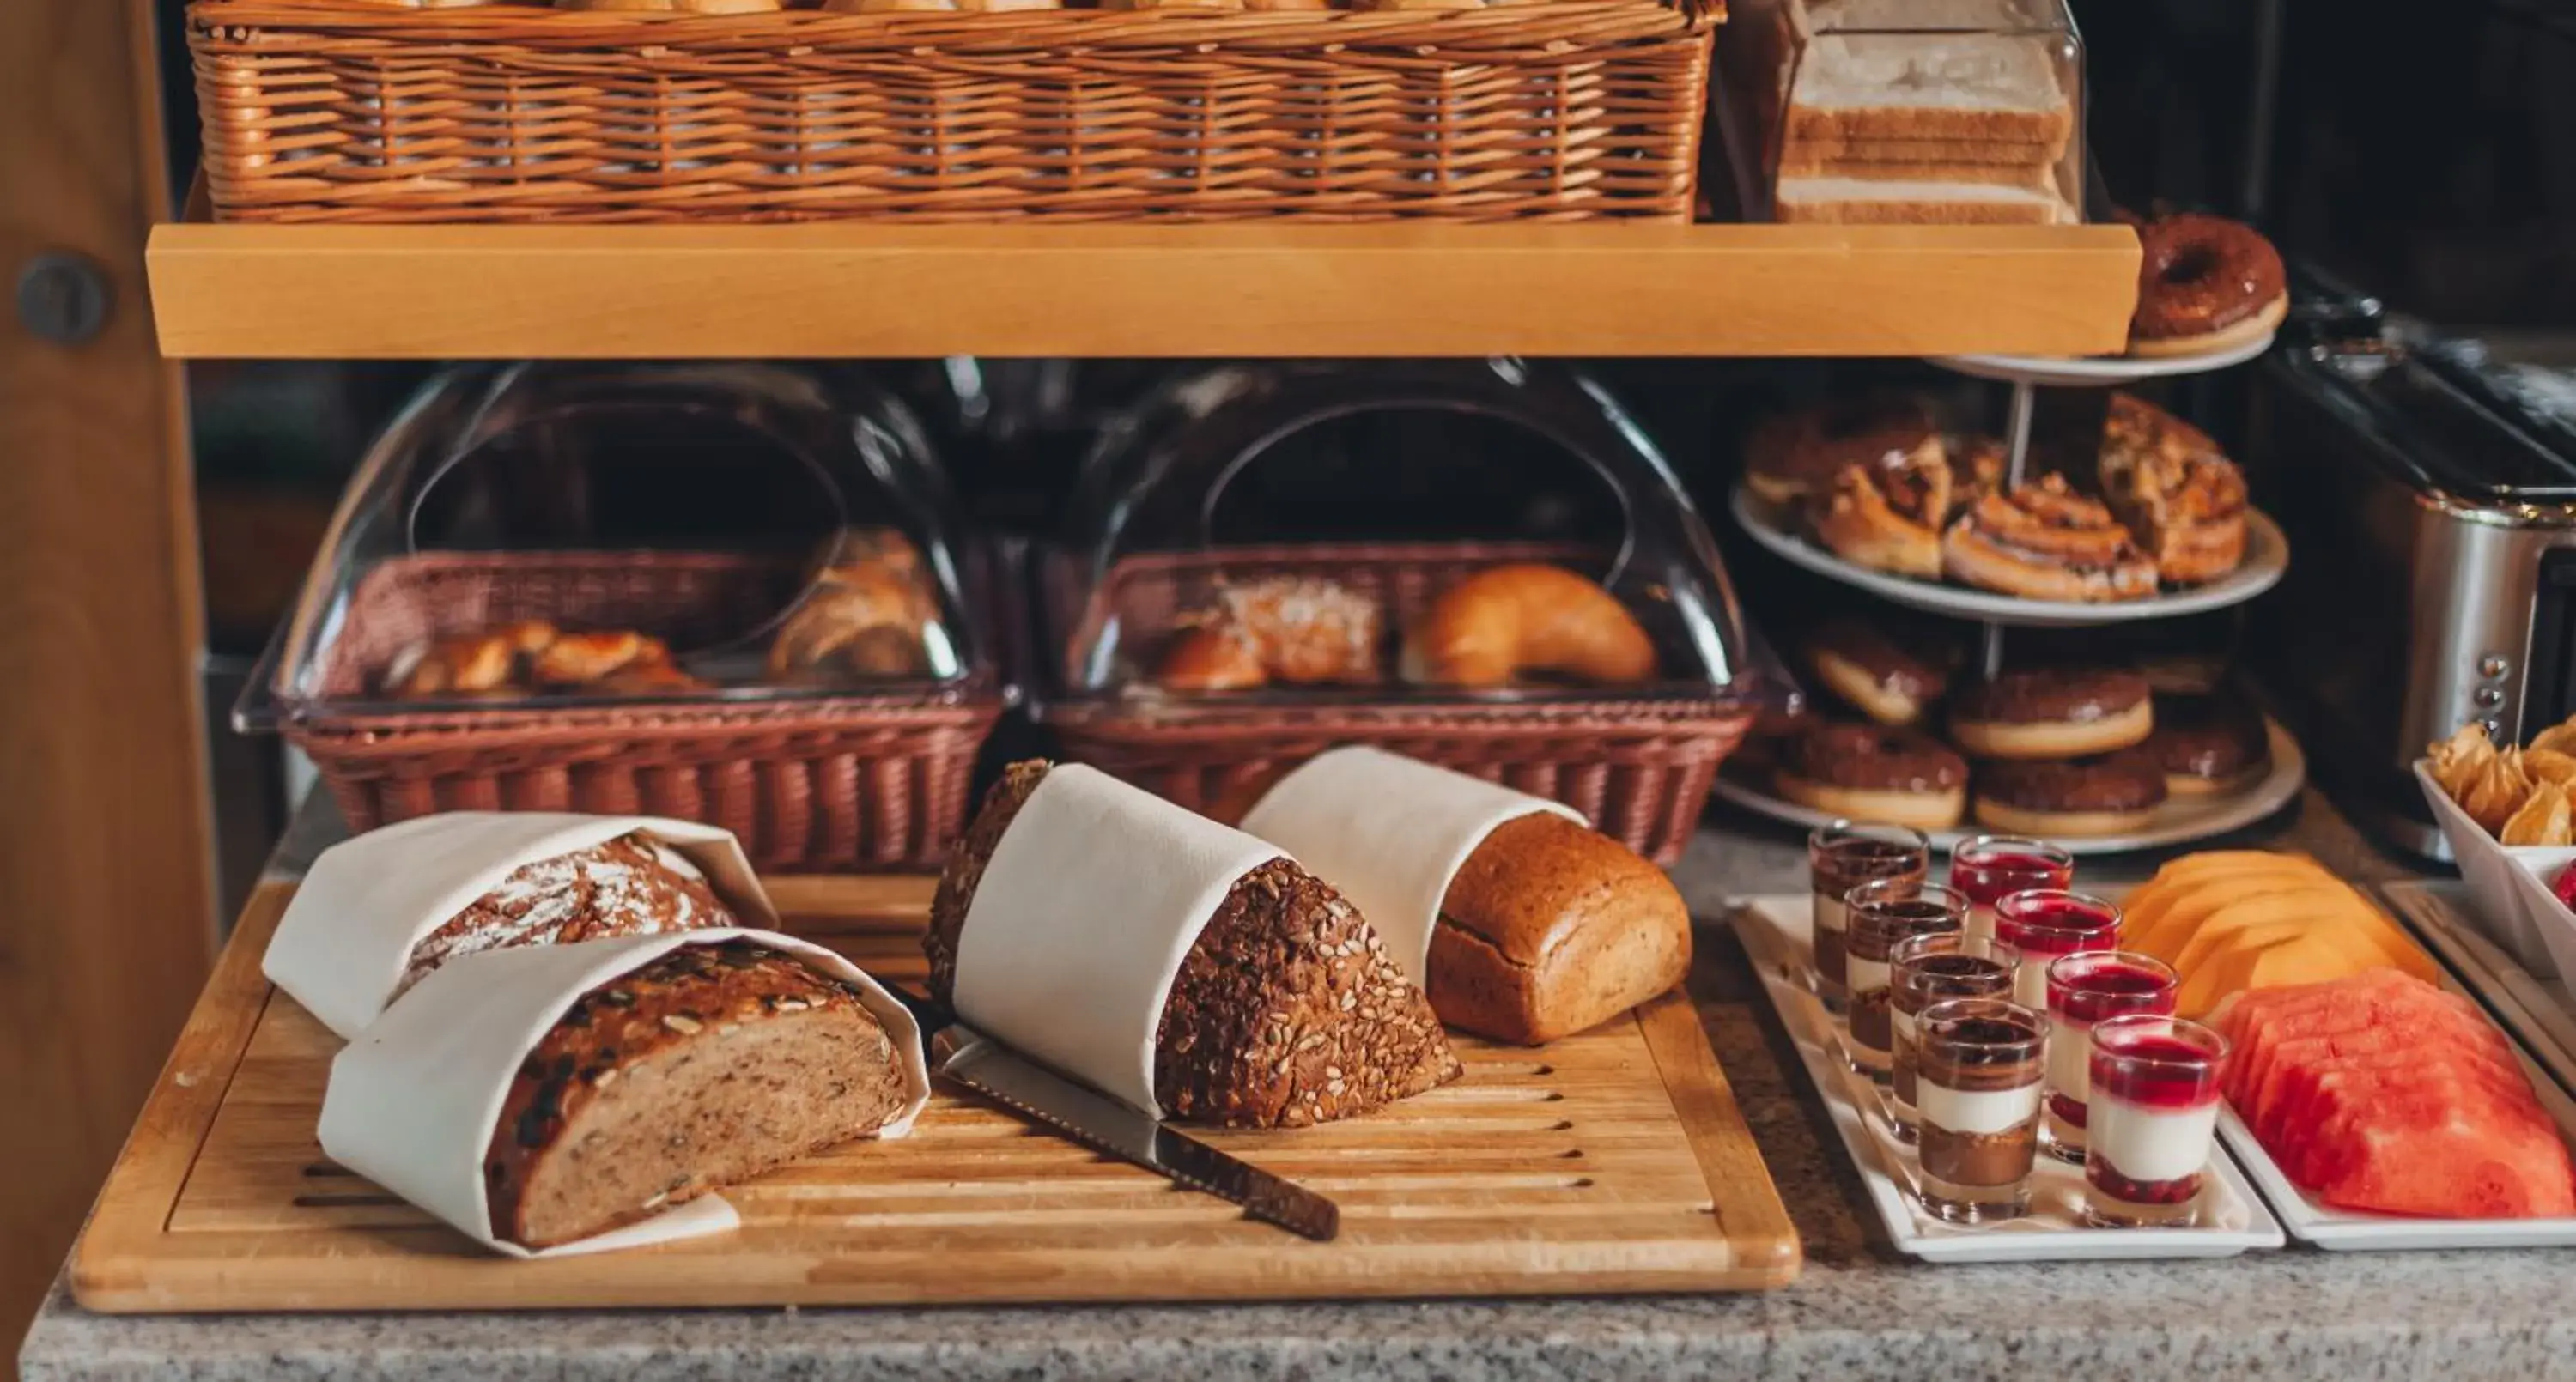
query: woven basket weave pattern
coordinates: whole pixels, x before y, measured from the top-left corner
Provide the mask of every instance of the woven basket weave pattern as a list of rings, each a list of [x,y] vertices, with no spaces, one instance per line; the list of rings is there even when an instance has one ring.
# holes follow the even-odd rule
[[[1377,746],[1565,803],[1586,814],[1599,829],[1659,863],[1672,863],[1686,846],[1724,759],[1741,744],[1754,711],[1718,696],[1682,699],[1606,693],[1580,700],[1509,703],[1375,701],[1300,705],[1228,703],[1224,698],[1077,703],[1049,709],[1047,718],[1067,754],[1219,820],[1236,821],[1272,782],[1315,754],[1344,743]],[[1551,543],[1431,544],[1415,543],[1235,548],[1219,553],[1157,553],[1128,558],[1109,574],[1107,603],[1148,648],[1182,614],[1199,607],[1217,577],[1324,576],[1381,602],[1390,628],[1400,629],[1452,583],[1503,561],[1549,560],[1584,566],[1585,549]]]
[[[190,23],[211,198],[223,219],[321,222],[897,219],[1499,219],[1688,218],[1710,59],[1709,26],[1656,0],[1562,0],[1473,11],[1196,13],[1075,10],[971,14],[644,16],[507,7],[413,11],[294,0],[196,0]]]
[[[622,705],[507,704],[467,709],[320,711],[287,723],[286,734],[311,757],[355,830],[457,808],[667,815],[717,824],[739,835],[754,867],[784,871],[935,870],[966,816],[976,753],[1003,705],[999,694],[983,687],[950,700],[858,695],[762,702],[683,699]],[[714,554],[440,553],[397,559],[370,570],[353,595],[345,627],[322,657],[326,697],[356,697],[397,648],[426,635],[458,632],[513,618],[551,617],[576,626],[709,631],[722,638],[773,609],[777,564]]]

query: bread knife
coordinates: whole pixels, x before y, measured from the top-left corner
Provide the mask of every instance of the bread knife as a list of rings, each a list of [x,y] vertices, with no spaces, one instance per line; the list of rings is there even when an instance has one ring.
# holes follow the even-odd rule
[[[889,985],[919,1023],[932,1070],[1081,1145],[1162,1175],[1176,1184],[1236,1203],[1251,1217],[1318,1241],[1331,1241],[1338,1233],[1338,1207],[1332,1200],[1254,1166],[1168,1126],[1155,1117],[1062,1076],[966,1026],[943,1005]]]

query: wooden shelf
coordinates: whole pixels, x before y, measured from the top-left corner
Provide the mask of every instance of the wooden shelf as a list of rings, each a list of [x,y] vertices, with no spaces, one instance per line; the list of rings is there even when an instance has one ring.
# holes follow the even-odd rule
[[[2117,226],[2063,228],[1560,225],[929,226],[868,224],[679,227],[277,226],[184,223],[159,227],[148,252],[153,305],[164,353],[179,358],[908,357],[966,353],[999,356],[1785,355],[2086,354],[2119,349],[2132,308],[2140,252],[2132,232]]]

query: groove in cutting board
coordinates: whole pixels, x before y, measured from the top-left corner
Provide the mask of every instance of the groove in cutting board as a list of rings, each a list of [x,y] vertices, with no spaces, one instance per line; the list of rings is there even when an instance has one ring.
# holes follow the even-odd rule
[[[1465,1079],[1365,1118],[1281,1133],[1205,1132],[1209,1141],[1332,1195],[1343,1209],[1341,1238],[1315,1245],[1246,1219],[1232,1206],[1091,1153],[944,1087],[909,1139],[853,1142],[727,1192],[745,1221],[740,1232],[633,1252],[520,1263],[494,1257],[323,1156],[312,1134],[336,1038],[259,976],[258,960],[292,887],[280,883],[255,896],[103,1194],[72,1265],[74,1295],[98,1311],[378,1310],[1312,1298],[1758,1289],[1788,1282],[1800,1266],[1799,1244],[1687,999],[1673,994],[1595,1031],[1534,1051],[1457,1038]],[[770,885],[796,931],[842,950],[888,980],[918,985],[928,879],[778,879]]]

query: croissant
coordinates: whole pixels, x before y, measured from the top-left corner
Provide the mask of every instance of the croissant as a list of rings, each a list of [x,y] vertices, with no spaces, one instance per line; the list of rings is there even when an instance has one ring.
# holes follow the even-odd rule
[[[847,678],[880,679],[922,676],[931,671],[927,635],[940,617],[913,545],[899,534],[887,531],[844,533],[838,560],[818,571],[814,585],[774,638],[768,660],[769,676],[786,684],[830,683]]]
[[[455,636],[415,645],[397,656],[381,680],[385,693],[396,699],[496,699],[554,691],[581,691],[613,695],[676,694],[706,689],[707,684],[678,667],[664,641],[632,630],[566,634],[544,621],[523,621],[482,633]]]
[[[1427,684],[1467,687],[1499,687],[1528,672],[1553,673],[1597,684],[1632,684],[1652,678],[1658,663],[1650,637],[1621,603],[1598,584],[1563,568],[1540,564],[1512,564],[1485,569],[1445,591],[1417,620],[1406,641],[1402,666],[1406,679]]]

